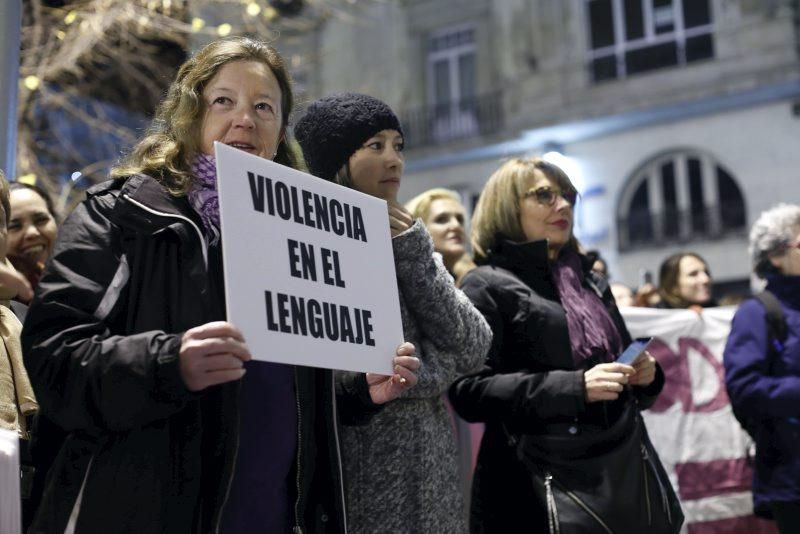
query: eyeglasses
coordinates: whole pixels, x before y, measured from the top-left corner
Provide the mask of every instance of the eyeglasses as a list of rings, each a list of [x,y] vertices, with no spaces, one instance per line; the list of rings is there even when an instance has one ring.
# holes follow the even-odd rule
[[[526,191],[523,196],[527,198],[535,197],[537,202],[542,205],[551,206],[555,205],[558,195],[565,199],[570,206],[574,206],[577,199],[577,191],[560,192],[544,185],[544,187],[532,188]]]

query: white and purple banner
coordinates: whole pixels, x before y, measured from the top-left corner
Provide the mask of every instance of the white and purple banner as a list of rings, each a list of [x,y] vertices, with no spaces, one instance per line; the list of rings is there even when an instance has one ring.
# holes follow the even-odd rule
[[[666,384],[655,406],[643,413],[649,433],[682,503],[686,519],[683,531],[692,534],[777,533],[774,523],[752,516],[752,499],[751,492],[752,470],[745,457],[750,440],[733,415],[724,384],[723,353],[735,307],[706,308],[701,314],[688,310],[663,310],[630,307],[620,309],[633,338],[652,336],[656,338],[650,350],[665,372]]]

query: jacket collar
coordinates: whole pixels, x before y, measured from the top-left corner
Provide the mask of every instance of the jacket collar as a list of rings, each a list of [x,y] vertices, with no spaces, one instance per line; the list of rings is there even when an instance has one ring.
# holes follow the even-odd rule
[[[142,175],[136,175],[127,179],[121,189],[119,195],[120,201],[115,206],[114,217],[135,225],[139,231],[153,234],[174,223],[178,220],[183,220],[196,226],[201,230],[202,224],[199,218],[185,197],[177,197],[171,194],[158,182],[150,176]]]
[[[800,276],[788,276],[780,274],[771,274],[766,276],[768,282],[766,288],[782,301],[794,308],[800,309]]]
[[[513,272],[529,285],[535,281],[550,280],[551,272],[551,263],[548,257],[548,240],[539,240],[520,243],[514,242],[503,237],[498,237],[496,249],[490,253],[489,263],[509,270]],[[598,295],[602,295],[608,287],[608,283],[604,276],[598,275],[591,270],[597,256],[580,254],[581,268],[586,282]]]

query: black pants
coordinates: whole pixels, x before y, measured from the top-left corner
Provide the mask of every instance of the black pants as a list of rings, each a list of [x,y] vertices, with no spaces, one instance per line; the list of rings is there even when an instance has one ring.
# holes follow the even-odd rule
[[[800,502],[771,502],[770,509],[777,524],[780,534],[795,534],[800,533]]]

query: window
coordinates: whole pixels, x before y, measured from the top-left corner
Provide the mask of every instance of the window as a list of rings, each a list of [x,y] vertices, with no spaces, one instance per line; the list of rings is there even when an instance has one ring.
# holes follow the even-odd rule
[[[432,107],[433,114],[432,135],[435,141],[442,142],[453,138],[474,135],[478,130],[476,92],[476,50],[475,29],[471,27],[460,27],[434,33],[430,36],[428,44],[428,100]]]
[[[712,18],[710,0],[586,0],[589,28],[589,67],[592,80],[596,82],[621,78],[658,69],[685,64],[713,57]]]
[[[746,228],[746,213],[743,195],[733,176],[709,155],[698,151],[684,150],[670,152],[652,159],[640,167],[630,180],[620,196],[617,225],[620,251],[654,245],[658,246],[668,243],[721,237],[727,234],[744,232]]]

